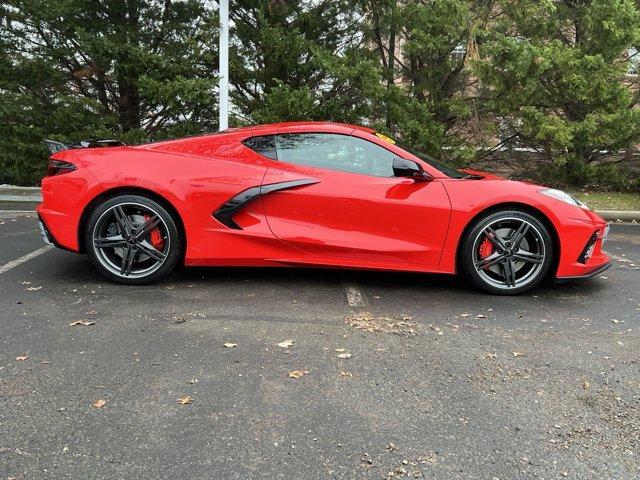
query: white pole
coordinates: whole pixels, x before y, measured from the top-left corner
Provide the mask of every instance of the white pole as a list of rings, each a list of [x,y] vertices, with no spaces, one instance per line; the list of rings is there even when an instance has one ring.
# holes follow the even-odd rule
[[[219,130],[221,131],[228,128],[229,107],[229,69],[228,65],[229,59],[229,44],[228,40],[229,30],[229,0],[219,0],[220,31],[219,36],[219,90],[220,94],[219,105]]]

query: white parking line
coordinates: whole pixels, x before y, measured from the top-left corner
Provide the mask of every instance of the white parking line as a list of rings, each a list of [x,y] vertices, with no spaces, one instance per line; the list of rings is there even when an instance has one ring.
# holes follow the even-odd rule
[[[11,261],[0,267],[0,274],[2,274],[44,253],[45,253],[54,247],[51,245],[46,245],[36,250],[15,260]]]
[[[350,283],[345,285],[346,296],[349,306],[354,307],[362,307],[366,306],[366,302],[363,296],[361,291],[355,283]]]

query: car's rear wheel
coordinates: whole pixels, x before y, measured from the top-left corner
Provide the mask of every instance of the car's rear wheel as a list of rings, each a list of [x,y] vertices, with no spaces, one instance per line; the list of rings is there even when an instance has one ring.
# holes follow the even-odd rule
[[[149,198],[138,195],[121,195],[109,199],[95,208],[88,219],[85,232],[85,242],[86,250],[93,264],[106,277],[116,282],[126,284],[145,284],[154,282],[169,274],[181,261],[184,242],[173,216],[159,203]]]
[[[467,278],[476,286],[491,293],[509,295],[521,293],[535,287],[546,277],[553,262],[553,242],[548,228],[537,218],[525,212],[517,210],[501,210],[480,218],[473,224],[463,242],[461,253],[462,268]]]

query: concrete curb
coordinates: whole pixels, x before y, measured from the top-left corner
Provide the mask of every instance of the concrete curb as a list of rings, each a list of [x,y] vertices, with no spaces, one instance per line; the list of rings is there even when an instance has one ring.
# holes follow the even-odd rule
[[[611,221],[621,221],[636,222],[640,222],[640,211],[618,211],[602,210],[595,212],[606,220]]]
[[[5,207],[9,206],[13,203],[25,204],[32,204],[34,206],[42,201],[41,191],[39,187],[24,187],[0,186],[0,202]],[[596,213],[608,221],[640,222],[640,211],[627,211],[597,210]]]
[[[24,187],[4,186],[0,186],[0,202],[38,203],[42,201],[41,189],[38,187]]]

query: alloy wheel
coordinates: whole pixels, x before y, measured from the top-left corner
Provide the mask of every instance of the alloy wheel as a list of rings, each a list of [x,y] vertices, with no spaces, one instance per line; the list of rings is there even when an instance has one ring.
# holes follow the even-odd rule
[[[149,206],[136,203],[119,203],[104,211],[96,223],[92,233],[92,245],[97,259],[101,265],[115,275],[127,278],[140,278],[148,276],[159,269],[167,259],[171,246],[171,241],[168,226],[159,213]]]
[[[489,223],[479,232],[474,240],[472,257],[473,267],[482,280],[494,287],[502,290],[506,290],[523,287],[535,281],[543,270],[546,256],[545,243],[541,232],[533,223],[523,218],[511,217],[497,219]]]

